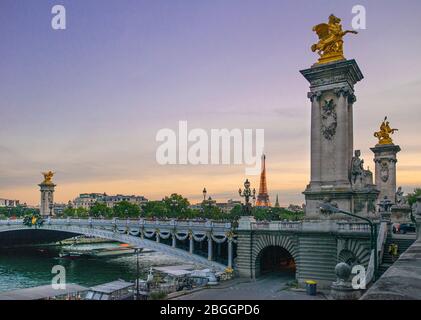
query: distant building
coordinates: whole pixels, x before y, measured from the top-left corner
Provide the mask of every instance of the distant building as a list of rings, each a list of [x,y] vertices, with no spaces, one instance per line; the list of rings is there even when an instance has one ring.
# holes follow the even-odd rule
[[[304,205],[298,206],[300,205],[296,205],[290,204],[287,209],[288,210],[294,212],[303,212],[305,210]]]
[[[81,194],[73,201],[75,208],[81,208],[88,209],[94,204],[98,201],[100,201],[106,196],[108,196],[104,193],[85,193]]]
[[[106,204],[110,208],[114,207],[116,203],[124,201],[141,206],[147,203],[149,201],[144,196],[128,195],[108,195],[105,193],[85,193],[80,195],[73,201],[75,208],[81,208],[88,209],[97,202]]]
[[[231,199],[226,202],[217,202],[211,198],[208,199],[210,200],[205,200],[205,206],[208,205],[214,206],[219,208],[223,213],[230,213],[231,210],[237,205],[241,205],[241,201],[237,201]],[[195,204],[189,206],[190,209],[199,210],[203,209],[203,202]]]
[[[69,207],[69,205],[68,204],[60,203],[55,203],[53,209],[53,215],[59,215],[57,216],[63,215],[65,209]]]
[[[231,210],[237,205],[241,205],[241,201],[234,200],[230,199],[225,203],[216,203],[216,205],[219,209],[220,208],[223,213],[230,213]]]
[[[20,205],[20,204],[19,200],[12,200],[0,198],[0,207],[16,207]]]
[[[266,156],[262,154],[262,168],[260,178],[259,192],[257,196],[257,200],[255,204],[256,207],[271,207],[271,203],[269,199],[268,188],[267,190],[266,169],[266,164],[265,166]]]

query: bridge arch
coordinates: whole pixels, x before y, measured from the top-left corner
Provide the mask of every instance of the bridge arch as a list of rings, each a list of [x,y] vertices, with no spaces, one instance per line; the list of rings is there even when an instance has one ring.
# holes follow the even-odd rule
[[[27,232],[36,233],[45,232],[49,233],[54,232],[63,233],[63,239],[73,237],[71,236],[83,235],[102,238],[118,242],[127,243],[137,247],[142,247],[163,253],[189,262],[203,265],[207,267],[222,271],[227,267],[215,261],[210,261],[203,257],[189,252],[182,249],[176,248],[154,241],[124,232],[112,231],[104,229],[92,228],[82,226],[45,224],[41,227],[34,229],[23,226],[14,225],[6,228],[0,228],[0,233],[6,233],[10,234],[16,232]]]
[[[256,278],[266,273],[275,272],[289,273],[295,276],[298,271],[298,249],[293,237],[282,235],[274,235],[266,234],[258,237],[253,248],[252,255],[252,267],[254,271],[253,277]]]

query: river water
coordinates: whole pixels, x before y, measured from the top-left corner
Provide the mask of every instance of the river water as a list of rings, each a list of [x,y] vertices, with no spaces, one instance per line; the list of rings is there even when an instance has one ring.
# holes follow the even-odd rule
[[[136,277],[136,254],[130,254],[116,257],[100,258],[81,258],[73,260],[58,258],[60,248],[56,247],[44,246],[46,247],[31,247],[7,249],[0,249],[0,292],[29,287],[51,284],[52,277],[56,275],[51,273],[53,266],[58,265],[65,267],[66,273],[66,282],[78,284],[84,286],[91,286],[113,281],[119,279],[133,282]],[[145,278],[150,266],[160,266],[186,264],[186,262],[163,254],[158,252],[150,252],[148,253],[141,253],[139,257],[141,277]],[[79,248],[85,249],[89,249],[118,246],[118,243],[98,244],[78,245]]]

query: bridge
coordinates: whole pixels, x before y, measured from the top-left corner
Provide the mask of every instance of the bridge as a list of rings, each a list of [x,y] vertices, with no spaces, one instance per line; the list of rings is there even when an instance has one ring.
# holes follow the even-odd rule
[[[206,221],[148,220],[114,219],[110,220],[98,219],[47,219],[42,226],[37,228],[25,226],[22,220],[0,220],[0,245],[4,245],[9,239],[24,238],[31,243],[49,240],[51,242],[82,235],[102,238],[146,248],[221,271],[229,267],[234,269],[240,276],[254,278],[270,272],[292,272],[299,285],[310,279],[318,281],[319,287],[329,287],[336,278],[334,269],[338,262],[364,265],[371,280],[374,272],[374,253],[371,249],[369,224],[346,220],[325,220],[292,222],[282,221],[258,222],[252,217],[241,217],[236,229],[229,223]],[[383,253],[388,232],[388,222],[378,221],[379,229],[377,240],[379,264]]]
[[[194,263],[200,264],[213,269],[222,271],[228,267],[233,268],[233,246],[237,241],[231,223],[221,223],[209,221],[185,221],[167,220],[163,221],[155,220],[147,220],[115,219],[109,220],[88,218],[90,219],[55,219],[47,218],[42,226],[32,227],[25,226],[22,219],[10,220],[0,220],[0,245],[10,244],[11,240],[19,242],[25,241],[26,243],[58,241],[80,235],[103,238],[153,250]],[[226,264],[215,261],[216,255],[220,255],[226,251],[227,258],[218,260],[226,260]],[[207,242],[207,257],[197,254],[205,242]],[[224,244],[226,250],[221,249]]]

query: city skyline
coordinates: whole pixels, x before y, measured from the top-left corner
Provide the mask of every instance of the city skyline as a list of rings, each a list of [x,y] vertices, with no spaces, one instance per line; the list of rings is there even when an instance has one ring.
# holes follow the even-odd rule
[[[56,202],[66,202],[85,192],[106,192],[110,194],[140,194],[151,200],[159,200],[172,193],[179,193],[194,203],[201,200],[201,191],[205,186],[212,198],[220,200],[238,199],[236,192],[246,178],[258,189],[259,176],[245,176],[242,165],[197,166],[183,165],[159,166],[155,159],[157,131],[163,128],[176,129],[180,120],[188,121],[190,128],[261,128],[265,129],[265,152],[267,156],[268,191],[272,200],[278,193],[281,206],[304,203],[302,192],[309,181],[310,163],[310,106],[304,93],[309,87],[298,71],[310,67],[318,58],[308,49],[317,39],[310,29],[332,13],[342,17],[344,27],[350,28],[352,1],[323,1],[317,5],[302,1],[291,3],[268,1],[263,6],[256,1],[208,2],[124,1],[125,7],[119,3],[92,1],[61,1],[67,11],[67,30],[54,32],[50,27],[52,1],[33,3],[5,0],[0,6],[0,30],[5,30],[0,47],[4,57],[0,62],[2,85],[0,91],[3,119],[7,119],[0,128],[1,141],[0,197],[15,199],[34,205],[39,204],[40,171],[51,170],[56,172]],[[421,184],[421,167],[418,163],[421,151],[417,135],[419,118],[417,94],[421,88],[419,53],[421,40],[417,35],[421,23],[417,15],[421,7],[418,1],[406,1],[377,6],[367,1],[360,1],[367,9],[367,28],[345,43],[346,58],[358,60],[365,78],[357,87],[357,101],[355,105],[355,149],[360,149],[366,165],[374,171],[373,154],[369,149],[377,143],[373,133],[387,114],[393,126],[400,129],[393,139],[405,150],[399,154],[397,180],[407,193]],[[386,42],[394,43],[386,51],[383,46]]]

